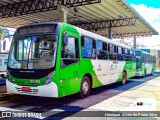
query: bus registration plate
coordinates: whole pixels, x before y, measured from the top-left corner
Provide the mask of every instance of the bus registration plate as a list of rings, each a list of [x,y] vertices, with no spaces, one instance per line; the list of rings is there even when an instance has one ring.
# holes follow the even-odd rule
[[[22,90],[23,91],[30,92],[30,87],[22,87],[21,91]]]

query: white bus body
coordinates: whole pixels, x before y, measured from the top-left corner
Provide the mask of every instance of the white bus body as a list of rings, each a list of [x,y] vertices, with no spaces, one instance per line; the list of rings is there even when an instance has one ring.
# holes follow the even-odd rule
[[[7,65],[8,59],[8,53],[0,53],[0,77],[2,77],[2,78],[6,76]]]

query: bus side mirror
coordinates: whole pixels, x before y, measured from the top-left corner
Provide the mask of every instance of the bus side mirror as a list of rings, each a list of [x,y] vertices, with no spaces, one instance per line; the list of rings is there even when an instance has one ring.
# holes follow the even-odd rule
[[[63,44],[66,45],[68,44],[68,35],[64,35],[63,40]]]

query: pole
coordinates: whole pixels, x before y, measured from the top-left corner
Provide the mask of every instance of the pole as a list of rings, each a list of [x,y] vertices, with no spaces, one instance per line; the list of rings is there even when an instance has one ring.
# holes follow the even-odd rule
[[[136,50],[136,36],[134,34],[134,47]]]
[[[108,29],[108,38],[111,39],[112,39],[112,29],[111,25]]]

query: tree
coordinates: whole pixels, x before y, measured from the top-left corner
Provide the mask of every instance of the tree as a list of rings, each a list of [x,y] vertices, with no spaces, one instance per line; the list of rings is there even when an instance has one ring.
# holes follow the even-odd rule
[[[3,28],[0,27],[0,41],[4,35],[3,34]]]

